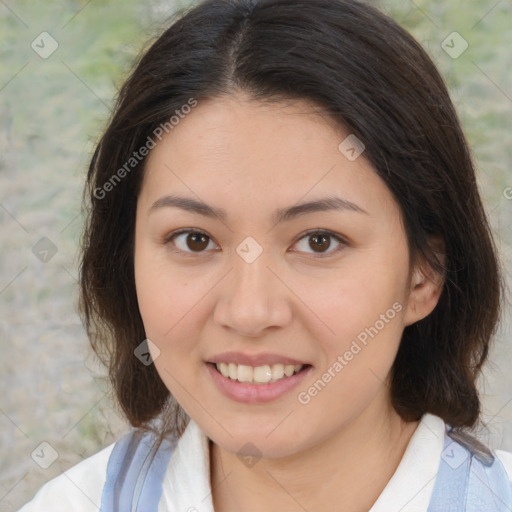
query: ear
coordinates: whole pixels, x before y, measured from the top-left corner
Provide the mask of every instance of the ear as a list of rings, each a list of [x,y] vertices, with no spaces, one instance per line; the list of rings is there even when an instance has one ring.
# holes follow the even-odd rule
[[[445,280],[444,275],[435,270],[428,262],[423,259],[414,266],[411,273],[411,277],[409,282],[408,297],[404,319],[405,325],[411,325],[420,320],[428,316],[435,308],[440,298]],[[434,255],[441,265],[445,266],[445,248],[443,240],[439,237],[430,237],[429,243]]]

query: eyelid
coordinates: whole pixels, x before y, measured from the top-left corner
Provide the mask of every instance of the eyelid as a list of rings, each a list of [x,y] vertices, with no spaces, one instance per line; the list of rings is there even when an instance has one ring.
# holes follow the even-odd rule
[[[306,253],[311,256],[312,256],[316,259],[321,258],[325,258],[330,257],[339,253],[343,248],[349,244],[346,238],[339,234],[333,231],[323,228],[312,228],[301,233],[297,237],[293,244],[294,245],[304,238],[310,235],[314,234],[327,235],[332,238],[340,244],[339,248],[323,253]],[[291,251],[293,252],[300,253],[300,251]]]
[[[211,239],[213,239],[208,233],[197,228],[181,228],[168,234],[164,236],[163,241],[163,243],[167,243],[173,239],[174,238],[181,234],[187,233],[188,234],[202,234],[206,236]]]
[[[177,237],[182,234],[200,234],[204,235],[210,239],[215,245],[217,245],[213,238],[206,232],[197,228],[182,228],[177,230],[170,233],[164,237],[162,241],[163,245],[167,245],[173,241]],[[190,251],[185,251],[178,249],[171,249],[175,252],[179,252],[179,253],[193,256],[195,255],[199,255],[207,251],[194,252]]]
[[[326,258],[338,253],[343,247],[348,245],[349,243],[342,235],[324,228],[313,228],[303,232],[298,235],[292,245],[292,246],[296,244],[301,240],[309,235],[315,234],[324,235],[328,235],[336,241],[341,244],[340,247],[325,253],[306,253],[314,256],[316,258]],[[213,238],[206,232],[197,228],[181,228],[166,235],[163,240],[163,244],[166,245],[170,243],[173,239],[182,234],[200,234],[204,235],[217,245]],[[179,249],[173,249],[173,251],[188,255],[195,256],[206,252],[208,251],[193,252],[183,251]],[[302,251],[291,251],[299,254]]]

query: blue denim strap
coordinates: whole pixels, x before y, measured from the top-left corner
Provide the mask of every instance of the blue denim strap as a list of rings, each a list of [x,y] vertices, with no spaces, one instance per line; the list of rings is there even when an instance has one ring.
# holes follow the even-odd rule
[[[429,507],[427,512],[512,512],[512,489],[505,469],[497,457],[487,461],[482,460],[473,453],[465,446],[454,440],[446,433],[439,469]]]
[[[162,490],[162,482],[171,456],[172,446],[166,439],[157,448],[157,436],[153,433],[133,429],[116,442],[110,456],[107,468],[107,474],[102,496],[101,512],[157,512]]]
[[[512,512],[512,490],[506,471],[497,457],[490,462],[482,461],[465,446],[445,435],[443,452],[428,512]],[[133,430],[116,442],[108,461],[106,482],[103,490],[101,512],[157,512],[162,492],[162,482],[171,456],[172,444],[165,439],[157,450],[155,433]]]
[[[471,466],[469,484],[467,494],[467,512],[512,512],[512,488],[505,469],[499,459],[495,457],[494,462],[491,466],[487,466],[476,460]]]

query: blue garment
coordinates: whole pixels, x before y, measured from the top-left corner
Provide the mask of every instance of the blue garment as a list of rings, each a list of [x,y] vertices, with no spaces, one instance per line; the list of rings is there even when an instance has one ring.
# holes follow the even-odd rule
[[[428,512],[512,512],[512,489],[505,469],[499,459],[491,454],[481,453],[472,441],[465,442],[461,439],[454,440],[447,431],[444,440],[444,446],[433,492],[429,506]]]
[[[428,512],[512,512],[512,489],[505,469],[498,458],[480,451],[470,442],[466,442],[458,435],[446,432],[444,442],[444,447]],[[132,430],[116,442],[110,456],[107,468],[107,477],[103,492],[101,506],[102,512],[157,512],[162,492],[162,482],[171,456],[173,445],[165,438],[159,446],[156,434],[139,430]]]
[[[158,447],[158,437],[153,433],[140,430],[131,430],[116,442],[110,456],[107,467],[107,476],[102,496],[101,512],[157,512],[159,502],[162,492],[162,481],[172,453],[172,444],[165,439]]]

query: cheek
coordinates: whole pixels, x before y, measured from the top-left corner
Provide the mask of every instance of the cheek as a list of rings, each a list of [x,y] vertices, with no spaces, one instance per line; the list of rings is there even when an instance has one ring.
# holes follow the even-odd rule
[[[189,393],[197,394],[196,383],[192,377],[195,373],[195,365],[201,363],[200,357],[196,354],[198,317],[201,313],[201,304],[200,299],[208,288],[204,281],[174,270],[167,264],[159,260],[153,251],[141,247],[136,251],[135,264],[135,277],[138,303],[146,335],[158,348],[158,354],[152,353],[156,369],[165,385],[179,403],[190,413],[195,414],[191,408]]]
[[[381,392],[387,393],[386,380],[397,353],[403,329],[403,306],[392,293],[378,293],[375,289],[356,286],[354,290],[347,284],[331,295],[332,301],[328,301],[322,311],[326,323],[336,334],[327,335],[318,331],[316,338],[323,350],[324,356],[313,378],[298,390],[297,400],[307,413],[318,419],[319,423],[331,424],[337,418],[347,421],[361,413]]]
[[[183,283],[179,285],[163,264],[155,255],[155,251],[151,251],[142,243],[137,243],[136,248],[134,262],[136,290],[139,308],[145,328],[147,337],[152,340],[160,346],[166,334],[174,325],[178,321],[180,304],[176,299],[176,286],[183,288]]]
[[[369,337],[368,330],[375,334],[375,327],[383,336],[399,340],[403,326],[402,317],[404,296],[402,279],[400,275],[384,271],[374,264],[372,273],[366,268],[356,269],[352,267],[341,272],[337,278],[316,282],[315,286],[311,286],[311,279],[303,280],[296,288],[299,296],[307,297],[306,303],[321,322],[316,322],[315,338],[322,340],[329,352],[348,350],[352,341],[359,338],[363,342]]]
[[[170,352],[176,353],[183,352],[189,353],[191,347],[197,338],[197,327],[202,324],[199,320],[204,313],[205,297],[215,283],[215,279],[202,269],[174,267],[170,264],[163,251],[155,251],[142,246],[137,249],[135,256],[135,276],[138,304],[147,337],[155,343],[163,353]]]
[[[317,349],[324,353],[314,378],[300,390],[303,394],[297,400],[322,417],[327,414],[326,421],[334,411],[341,417],[362,410],[385,385],[384,384],[397,352],[403,330],[403,275],[375,262],[370,263],[360,268],[350,267],[351,272],[342,272],[335,282],[318,283],[314,288],[309,281],[308,301],[322,321],[313,336],[318,341]]]

